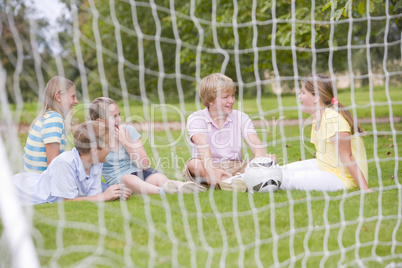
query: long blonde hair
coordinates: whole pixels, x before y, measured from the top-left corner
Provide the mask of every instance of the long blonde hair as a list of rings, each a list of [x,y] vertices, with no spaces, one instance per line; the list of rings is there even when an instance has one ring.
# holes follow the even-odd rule
[[[333,108],[335,106],[331,102],[334,97],[334,91],[332,82],[330,78],[326,76],[321,74],[315,75],[309,75],[303,78],[302,83],[305,89],[313,95],[316,95],[317,91],[321,100],[325,105],[327,107]],[[348,122],[351,129],[351,134],[355,133],[353,116],[351,114],[348,109],[339,102],[338,101],[338,106],[339,110],[338,111]],[[364,130],[357,124],[358,133],[362,133]]]
[[[65,115],[62,108],[61,104],[55,100],[57,93],[65,94],[70,88],[75,87],[74,83],[68,79],[58,76],[54,76],[56,77],[51,78],[47,84],[45,90],[44,94],[44,98],[42,108],[35,120],[31,123],[30,129],[35,124],[37,120],[41,120],[44,114],[47,110],[54,111],[60,114],[65,119]]]

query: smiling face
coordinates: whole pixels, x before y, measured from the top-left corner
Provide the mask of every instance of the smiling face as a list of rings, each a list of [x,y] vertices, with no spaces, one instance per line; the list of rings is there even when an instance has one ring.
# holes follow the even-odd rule
[[[57,93],[56,99],[60,104],[63,110],[64,114],[66,114],[72,111],[74,106],[78,103],[75,86],[72,86],[74,87],[70,87],[65,93]]]
[[[301,92],[299,95],[299,99],[302,105],[302,112],[311,114],[315,113],[316,110],[317,112],[317,102],[320,99],[308,91],[306,89],[304,84],[303,82]]]
[[[215,114],[224,115],[228,115],[233,112],[233,108],[235,101],[235,96],[234,92],[218,92],[216,99],[211,103],[209,105],[209,112]]]

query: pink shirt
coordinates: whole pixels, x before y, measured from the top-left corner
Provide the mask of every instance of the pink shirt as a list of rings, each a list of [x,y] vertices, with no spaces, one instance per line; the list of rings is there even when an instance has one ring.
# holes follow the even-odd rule
[[[256,132],[252,122],[248,115],[237,110],[233,110],[227,117],[226,121],[221,129],[214,123],[209,113],[208,108],[203,109],[205,110],[196,111],[188,117],[187,124],[187,129],[189,133],[190,140],[196,134],[204,134],[207,138],[211,151],[214,164],[223,160],[242,161],[242,150],[241,146],[242,138],[246,137],[250,134],[255,134]],[[192,157],[198,157],[198,151],[195,144],[192,141]]]

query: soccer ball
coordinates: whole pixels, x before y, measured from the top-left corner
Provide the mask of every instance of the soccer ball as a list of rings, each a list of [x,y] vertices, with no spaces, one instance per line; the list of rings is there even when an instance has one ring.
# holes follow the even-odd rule
[[[245,182],[250,193],[257,192],[273,192],[278,190],[282,182],[282,170],[276,162],[271,159],[267,157],[260,157],[252,160],[248,165],[245,170],[244,177]]]

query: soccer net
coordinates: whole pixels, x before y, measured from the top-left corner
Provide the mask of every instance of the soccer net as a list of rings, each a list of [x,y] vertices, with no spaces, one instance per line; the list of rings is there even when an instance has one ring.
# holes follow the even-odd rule
[[[400,1],[225,1],[186,1],[84,0],[48,1],[35,8],[35,2],[14,0],[1,3],[0,44],[0,87],[1,107],[0,122],[1,218],[0,259],[1,267],[54,266],[158,266],[207,266],[275,267],[368,266],[398,267],[402,265],[402,221],[401,159],[399,148],[402,144],[402,99],[400,94],[402,69],[402,6]],[[85,121],[87,104],[97,97],[107,96],[117,100],[124,122],[134,125],[140,134],[152,166],[172,179],[182,180],[182,168],[191,155],[191,145],[185,129],[186,118],[193,112],[204,108],[198,96],[198,86],[202,77],[215,72],[224,73],[236,82],[237,88],[235,109],[248,113],[268,152],[276,154],[281,165],[314,157],[314,146],[309,142],[311,127],[301,111],[298,97],[301,87],[300,82],[304,75],[322,73],[330,76],[336,86],[338,99],[349,108],[354,118],[364,128],[369,172],[369,185],[376,193],[366,194],[357,190],[330,192],[278,191],[274,193],[242,193],[214,190],[192,195],[132,196],[129,200],[103,203],[63,202],[25,207],[19,206],[11,181],[11,175],[23,171],[23,150],[30,124],[40,110],[46,81],[57,74],[72,80],[76,85],[80,103],[74,109],[73,126]],[[243,153],[246,160],[253,156],[243,141]]]

